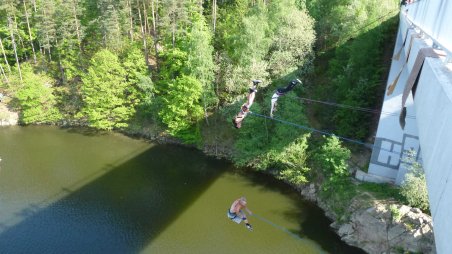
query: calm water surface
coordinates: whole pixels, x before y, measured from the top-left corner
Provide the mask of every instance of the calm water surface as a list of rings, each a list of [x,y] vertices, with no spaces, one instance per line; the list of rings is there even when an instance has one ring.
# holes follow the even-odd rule
[[[328,228],[330,223],[319,208],[301,200],[297,193],[286,186],[266,176],[237,169],[227,162],[208,158],[197,151],[176,146],[158,145],[112,133],[101,134],[79,129],[62,129],[51,127],[2,127],[0,131],[0,240],[0,253],[248,253],[364,253],[346,245]],[[255,229],[252,233],[242,225],[238,225],[226,219],[226,211],[234,199],[247,195],[250,210],[257,214],[249,218]]]

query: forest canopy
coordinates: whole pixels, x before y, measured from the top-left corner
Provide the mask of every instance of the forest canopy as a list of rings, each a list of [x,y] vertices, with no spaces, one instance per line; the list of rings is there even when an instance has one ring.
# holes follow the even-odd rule
[[[241,99],[252,78],[264,79],[265,86],[287,75],[302,75],[301,70],[308,69],[313,59],[313,47],[315,39],[314,22],[303,5],[291,0],[267,1],[242,0],[238,1],[150,0],[72,0],[68,1],[52,0],[4,0],[0,5],[1,78],[3,82],[1,89],[13,99],[13,106],[22,112],[22,123],[54,122],[60,119],[70,119],[98,129],[116,129],[127,128],[132,120],[138,117],[165,126],[170,134],[183,138],[189,130],[197,132],[199,122],[220,108]],[[45,107],[29,107],[21,97],[35,85],[29,82],[29,75],[45,76],[46,82],[43,78],[35,80],[51,95]],[[30,118],[30,114],[40,115]]]
[[[293,167],[277,157],[283,154],[293,157],[290,147],[300,153],[308,153],[308,133],[304,130],[254,117],[247,117],[244,128],[238,131],[233,129],[230,120],[240,107],[253,79],[259,79],[264,82],[259,86],[253,111],[267,115],[271,96],[276,88],[286,85],[288,81],[298,78],[304,83],[279,101],[277,117],[302,125],[309,125],[313,117],[333,132],[353,138],[367,138],[368,125],[361,126],[358,122],[371,122],[361,116],[342,111],[314,110],[314,116],[307,117],[306,107],[297,96],[308,94],[329,100],[361,107],[373,107],[379,102],[374,99],[382,76],[381,56],[388,38],[395,26],[390,20],[398,10],[397,1],[355,0],[161,0],[3,0],[0,5],[0,67],[2,84],[0,91],[10,98],[9,106],[20,112],[20,121],[24,124],[58,123],[68,122],[104,130],[142,131],[151,129],[178,138],[184,142],[200,145],[218,144],[219,140],[234,148],[234,161],[240,165],[248,165],[257,168],[277,167],[299,180],[304,178],[293,175]],[[320,71],[314,62],[323,57],[327,62]],[[304,162],[309,160],[303,156],[292,160]],[[307,172],[303,165],[299,168]]]

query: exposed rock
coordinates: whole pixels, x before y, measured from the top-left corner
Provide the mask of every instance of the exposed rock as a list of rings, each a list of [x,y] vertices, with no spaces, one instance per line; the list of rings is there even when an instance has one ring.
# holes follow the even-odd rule
[[[409,252],[431,254],[436,253],[434,242],[432,219],[429,215],[422,213],[421,209],[411,207],[404,205],[398,205],[391,201],[377,201],[368,193],[363,193],[355,197],[350,203],[348,210],[350,215],[339,218],[327,204],[326,202],[322,201],[314,191],[318,190],[314,184],[301,187],[301,193],[306,199],[317,202],[317,205],[323,209],[327,217],[331,218],[334,222],[330,225],[346,243],[361,248],[367,252],[372,254],[391,253]],[[397,209],[397,222],[390,210]],[[373,202],[368,202],[369,196]]]
[[[402,216],[399,223],[392,220],[392,216],[389,208],[390,204],[386,202],[376,202],[371,208],[364,208],[357,211],[353,212],[349,222],[340,227],[339,234],[343,240],[350,244],[361,248],[370,253],[378,253],[389,252],[402,249],[411,252],[436,253],[435,250],[431,219],[428,215],[421,213],[415,213],[411,212],[411,208],[404,206],[396,206]],[[344,237],[343,232],[350,227],[348,225],[353,226],[354,232]]]
[[[340,227],[338,231],[339,236],[344,237],[342,236],[346,236],[351,234],[356,230],[354,230],[352,225],[350,224],[344,224],[341,226]]]
[[[305,187],[301,189],[301,195],[306,199],[310,201],[314,201],[315,202],[317,201],[316,188],[314,184],[310,184]]]
[[[334,229],[338,230],[341,226],[338,222],[334,221],[334,222],[330,224],[330,227]]]
[[[0,102],[0,126],[4,126],[17,125],[18,123],[19,116],[17,112],[14,112],[8,109],[4,102]]]
[[[399,213],[403,216],[407,214],[407,213],[413,210],[414,209],[410,207],[405,205],[401,205],[399,209],[398,207]]]
[[[422,213],[422,211],[418,208],[411,208],[411,212],[416,213]]]
[[[399,224],[398,224],[393,227],[389,228],[388,232],[388,236],[387,237],[389,241],[392,241],[395,242],[399,240],[401,235],[407,232],[407,230],[403,225]]]

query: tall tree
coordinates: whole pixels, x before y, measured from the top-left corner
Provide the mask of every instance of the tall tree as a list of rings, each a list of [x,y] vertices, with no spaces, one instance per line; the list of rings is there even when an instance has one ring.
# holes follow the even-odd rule
[[[163,97],[163,102],[164,106],[159,114],[165,124],[167,124],[170,134],[176,136],[180,137],[189,142],[194,142],[197,138],[195,134],[197,131],[189,131],[192,126],[203,117],[203,110],[200,104],[202,93],[202,86],[199,81],[192,77],[183,75],[178,78],[172,83],[168,85],[168,91],[167,95]]]
[[[56,9],[54,1],[39,1],[38,11],[39,10],[36,16],[37,20],[36,26],[38,31],[38,38],[42,47],[45,53],[46,50],[51,61],[52,59],[52,54],[51,50],[54,44],[57,37],[56,28],[57,26],[55,20],[55,9]]]
[[[188,54],[187,59],[187,64],[188,72],[192,76],[199,80],[203,87],[202,100],[204,108],[205,121],[208,123],[207,111],[210,106],[216,105],[216,98],[212,83],[213,85],[215,65],[213,59],[212,35],[206,24],[205,19],[201,14],[195,13],[193,19],[191,30],[188,37],[187,36],[188,41],[186,50]]]
[[[148,51],[147,42],[146,38],[147,36],[145,28],[146,27],[143,21],[143,19],[146,20],[146,19],[145,15],[142,20],[141,10],[141,6],[139,4],[138,6],[138,12],[140,21],[141,35],[142,33],[143,46],[145,54],[145,57],[146,65],[149,66],[149,55]]]
[[[217,32],[216,31],[216,27],[217,17],[217,0],[213,0],[212,7],[212,17],[213,33]]]
[[[280,78],[300,68],[305,70],[312,67],[313,55],[313,45],[315,41],[314,21],[305,10],[298,9],[293,1],[289,0],[281,0],[276,2],[272,2],[269,8],[269,25],[272,32],[271,38],[272,38],[268,59],[270,72],[273,78]],[[306,70],[304,73],[299,73],[300,76],[306,74]]]
[[[78,17],[81,16],[83,10],[78,0],[72,0],[70,1],[64,1],[58,2],[55,14],[56,30],[56,40],[55,47],[56,47],[61,76],[63,83],[68,79],[72,79],[79,72],[77,67],[78,67],[79,54],[81,50],[81,46],[83,35],[83,31],[84,29]]]
[[[0,2],[0,17],[4,18],[0,24],[4,22],[4,27],[0,31],[4,32],[10,39],[10,41],[5,41],[5,46],[0,37],[0,46],[2,50],[2,53],[4,57],[6,66],[11,74],[11,69],[10,65],[8,61],[8,55],[5,49],[6,43],[9,43],[10,47],[14,46],[14,55],[16,58],[16,62],[18,62],[17,47],[16,43],[12,41],[16,32],[15,26],[14,22],[16,13],[18,12],[14,0],[4,0]]]
[[[265,58],[268,53],[271,40],[268,35],[269,31],[268,19],[266,15],[267,10],[259,4],[249,9],[247,1],[238,1],[236,6],[233,7],[233,12],[228,12],[228,9],[221,11],[225,13],[224,21],[218,27],[218,33],[222,41],[221,47],[223,62],[221,64],[220,74],[222,86],[220,93],[223,97],[219,99],[230,102],[234,101],[238,95],[242,95],[246,88],[250,84],[250,80],[257,78],[264,80],[268,77],[268,64]]]
[[[72,20],[73,24],[72,30],[76,29],[75,30],[75,33],[77,37],[78,47],[79,45],[80,51],[81,49],[81,45],[83,37],[83,33],[84,29],[81,23],[80,16],[81,18],[84,9],[83,8],[81,4],[81,0],[71,0],[69,1],[65,1],[61,2],[62,6],[69,12],[72,17],[73,18],[68,18],[68,20]]]
[[[158,14],[159,4],[159,0],[150,0],[151,2],[152,22],[152,32],[151,32],[153,37],[154,51],[156,59],[156,68],[158,72],[159,66],[159,44],[158,23],[159,18]]]
[[[31,0],[32,4],[33,4],[34,12],[37,12],[36,4],[36,0]]]
[[[126,0],[125,2],[126,6],[126,12],[128,16],[127,19],[128,17],[130,27],[129,28],[129,33],[130,39],[133,43],[134,39],[134,23],[133,16],[132,5],[130,0]]]
[[[162,34],[166,44],[170,44],[174,48],[176,47],[176,43],[178,36],[183,34],[187,31],[185,29],[189,21],[189,17],[187,5],[189,5],[188,0],[172,1],[174,0],[162,0],[162,6],[161,10],[162,14],[160,19],[161,23],[162,31],[169,31]]]
[[[124,68],[120,65],[118,57],[108,50],[104,49],[95,54],[91,61],[91,65],[88,70],[88,73],[82,77],[83,84],[81,89],[84,105],[82,110],[82,114],[87,117],[90,125],[95,128],[110,130],[114,128],[120,128],[128,126],[127,122],[134,113],[134,108],[131,106],[127,96],[126,91],[128,85],[125,78],[126,74]]]
[[[9,73],[11,73],[11,68],[7,59],[6,53],[5,51],[1,37],[0,38],[0,48],[1,48],[5,63],[6,67],[7,66]]]
[[[5,83],[9,83],[9,80],[1,63],[0,66],[0,70],[2,75],[5,82]]]
[[[120,15],[121,11],[114,0],[98,0],[97,7],[100,13],[99,20],[99,25],[100,31],[102,35],[102,41],[104,46],[114,51],[119,50],[122,46],[122,27]]]
[[[52,83],[54,83],[52,79],[45,74],[39,73],[37,75],[29,64],[25,64],[23,67],[24,78],[23,76],[23,86],[17,85],[21,88],[16,92],[16,97],[19,103],[21,110],[20,119],[24,124],[39,123],[53,123],[62,117],[56,106],[57,100],[53,93]]]
[[[19,75],[21,81],[22,83],[22,74],[20,66],[20,64],[17,51],[17,46],[15,40],[13,29],[13,22],[11,17],[8,17],[8,25],[10,33],[11,38],[11,42],[13,46],[15,58],[16,59],[16,63]]]
[[[29,38],[29,42],[32,48],[33,56],[34,63],[36,64],[37,60],[36,58],[36,54],[34,46],[32,34],[30,24],[29,18],[30,14],[28,13],[27,8],[26,2],[27,1],[23,0],[23,4],[26,20],[28,30]]]
[[[148,74],[148,70],[146,62],[145,62],[143,53],[141,49],[134,45],[133,45],[125,49],[126,55],[122,59],[122,66],[124,67],[126,74],[126,81],[128,85],[126,92],[129,96],[128,97],[129,101],[134,105],[148,103],[150,100],[149,96],[152,96],[154,91],[153,83],[151,79]]]

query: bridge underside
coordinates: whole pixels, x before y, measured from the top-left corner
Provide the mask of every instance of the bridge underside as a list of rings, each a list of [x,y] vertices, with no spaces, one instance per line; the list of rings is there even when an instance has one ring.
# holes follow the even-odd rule
[[[381,114],[380,120],[368,172],[359,174],[358,178],[369,181],[380,182],[391,182],[399,185],[403,180],[406,171],[401,161],[404,155],[404,151],[412,149],[416,151],[426,173],[431,213],[433,218],[436,247],[438,253],[452,253],[452,220],[450,216],[452,212],[452,86],[452,66],[449,62],[452,57],[452,31],[447,19],[452,13],[452,1],[442,0],[433,2],[424,0],[402,7],[398,35],[393,55],[399,55],[393,59],[387,85],[382,112],[393,114]],[[421,67],[419,75],[414,75],[416,71],[416,60],[422,48],[441,48],[446,56],[438,58],[426,57]],[[405,117],[399,118],[402,108],[402,99],[404,92],[409,95],[405,105],[407,110]],[[411,76],[416,78],[412,89],[405,89]]]

